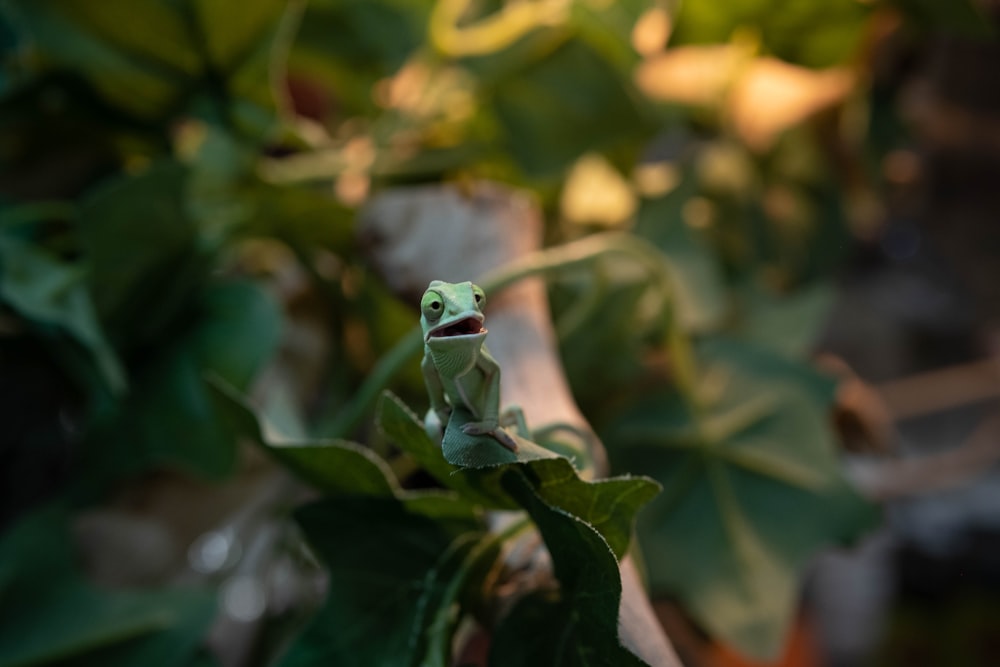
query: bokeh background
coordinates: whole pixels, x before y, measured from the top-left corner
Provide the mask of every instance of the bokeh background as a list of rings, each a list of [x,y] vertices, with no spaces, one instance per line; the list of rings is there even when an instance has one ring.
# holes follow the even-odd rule
[[[277,665],[326,596],[323,568],[310,554],[288,512],[315,492],[245,439],[219,405],[218,383],[248,396],[262,418],[296,439],[347,438],[384,457],[405,487],[427,485],[429,479],[374,428],[374,398],[389,387],[420,412],[427,406],[416,356],[399,353],[418,317],[411,291],[390,268],[374,269],[362,222],[382,196],[422,192],[422,215],[446,218],[484,182],[531,198],[544,220],[547,248],[617,234],[643,241],[669,278],[666,289],[622,258],[550,273],[547,284],[563,362],[577,401],[609,450],[613,470],[656,477],[667,489],[640,517],[638,543],[658,614],[684,665],[993,665],[1000,659],[1000,360],[1000,7],[995,0],[680,0],[511,0],[2,0],[0,21],[0,665]],[[692,440],[741,449],[757,466],[729,500],[682,448]],[[731,557],[759,547],[761,558]]]

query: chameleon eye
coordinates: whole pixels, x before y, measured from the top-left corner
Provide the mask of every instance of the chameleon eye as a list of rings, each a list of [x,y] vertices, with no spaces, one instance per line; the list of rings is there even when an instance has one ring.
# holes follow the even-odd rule
[[[440,294],[429,290],[423,297],[421,301],[421,308],[425,316],[431,319],[437,319],[443,312],[443,300]]]
[[[481,288],[477,286],[473,286],[473,291],[474,299],[477,305],[481,307],[485,304],[485,295]]]

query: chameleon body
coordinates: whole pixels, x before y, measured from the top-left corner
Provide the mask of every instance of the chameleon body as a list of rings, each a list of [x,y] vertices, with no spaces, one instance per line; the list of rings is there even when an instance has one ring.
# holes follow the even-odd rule
[[[514,438],[503,427],[516,422],[519,431],[524,431],[524,419],[519,409],[513,408],[500,414],[500,367],[484,345],[487,331],[484,325],[485,294],[482,289],[470,282],[454,283],[431,281],[421,300],[421,325],[424,341],[424,356],[421,366],[430,399],[431,406],[425,419],[425,430],[440,441],[457,427],[467,436],[487,435],[509,450],[517,452],[517,444]]]

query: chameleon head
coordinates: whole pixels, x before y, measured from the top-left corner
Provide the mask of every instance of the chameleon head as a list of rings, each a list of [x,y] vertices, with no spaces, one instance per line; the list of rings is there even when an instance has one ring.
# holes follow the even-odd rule
[[[430,283],[421,300],[421,325],[425,342],[429,344],[439,339],[453,339],[482,340],[487,332],[484,326],[484,316],[482,311],[485,305],[485,295],[482,289],[470,282],[450,283],[435,280]]]

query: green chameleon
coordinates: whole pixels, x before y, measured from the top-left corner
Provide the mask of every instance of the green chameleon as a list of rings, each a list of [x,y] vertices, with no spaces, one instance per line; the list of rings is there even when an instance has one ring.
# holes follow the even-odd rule
[[[484,345],[487,332],[484,326],[485,294],[481,288],[469,282],[454,284],[435,280],[430,283],[421,300],[421,325],[424,341],[424,356],[421,366],[429,394],[431,406],[425,419],[425,428],[430,436],[447,446],[451,444],[461,448],[465,441],[472,442],[476,436],[488,436],[512,452],[518,452],[518,443],[503,427],[516,425],[518,435],[526,438],[529,434],[520,408],[512,407],[500,413],[500,367]]]

